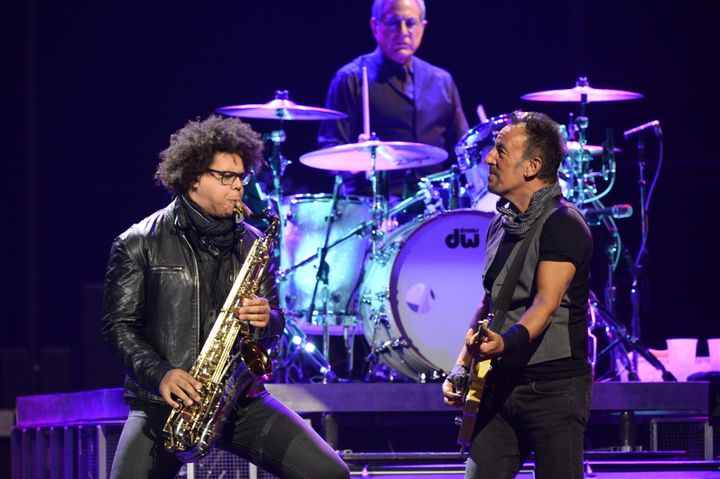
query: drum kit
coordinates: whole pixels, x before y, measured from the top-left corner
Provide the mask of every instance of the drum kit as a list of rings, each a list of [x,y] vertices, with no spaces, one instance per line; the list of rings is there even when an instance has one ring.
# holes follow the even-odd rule
[[[498,198],[487,190],[487,168],[483,158],[493,148],[495,135],[511,120],[507,114],[486,119],[469,130],[455,146],[456,163],[448,170],[421,179],[418,193],[395,204],[377,185],[380,172],[439,164],[447,158],[446,150],[426,144],[382,140],[370,135],[365,140],[306,153],[298,159],[308,167],[331,171],[365,171],[373,187],[371,197],[340,195],[341,178],[338,174],[332,193],[283,195],[281,182],[287,162],[280,149],[286,137],[281,125],[286,121],[343,119],[346,115],[330,109],[299,105],[289,100],[287,91],[277,91],[275,99],[267,103],[229,106],[216,109],[221,115],[278,120],[280,128],[263,137],[272,144],[269,160],[273,178],[269,204],[283,220],[276,259],[279,266],[278,290],[287,325],[276,363],[280,381],[337,380],[337,374],[328,361],[330,336],[342,336],[347,362],[347,378],[353,376],[354,335],[363,334],[369,349],[360,375],[366,380],[416,381],[423,382],[442,378],[451,369],[469,320],[481,298],[486,233]],[[641,94],[626,91],[591,88],[583,77],[574,88],[530,93],[520,98],[532,101],[574,102],[580,104],[580,114],[562,127],[567,140],[567,155],[560,169],[560,179],[565,196],[587,212],[592,221],[614,228],[614,218],[623,217],[615,207],[606,208],[601,201],[614,184],[616,151],[610,134],[601,147],[586,143],[586,130],[589,122],[585,113],[588,103],[638,99]],[[313,337],[322,336],[322,351],[313,345]],[[606,295],[605,311],[613,310]],[[421,214],[404,215],[408,210]]]

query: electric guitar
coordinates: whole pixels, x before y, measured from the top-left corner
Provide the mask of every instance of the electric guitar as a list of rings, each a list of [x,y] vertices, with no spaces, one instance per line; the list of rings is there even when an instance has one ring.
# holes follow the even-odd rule
[[[479,361],[473,359],[471,364],[469,377],[466,387],[459,392],[465,395],[463,409],[463,416],[456,419],[460,426],[457,442],[461,447],[461,453],[469,450],[474,430],[487,375],[491,369],[491,359]],[[487,331],[489,323],[492,319],[492,315],[489,315],[488,319],[480,320],[478,326],[478,331]]]

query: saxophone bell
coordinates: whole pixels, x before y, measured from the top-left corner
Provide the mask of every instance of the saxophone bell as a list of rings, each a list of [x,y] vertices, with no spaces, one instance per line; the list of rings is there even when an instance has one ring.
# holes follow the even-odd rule
[[[255,341],[249,336],[244,336],[241,341],[240,348],[240,352],[243,362],[250,372],[259,380],[265,382],[271,378],[273,373],[272,361],[267,353],[259,343]]]

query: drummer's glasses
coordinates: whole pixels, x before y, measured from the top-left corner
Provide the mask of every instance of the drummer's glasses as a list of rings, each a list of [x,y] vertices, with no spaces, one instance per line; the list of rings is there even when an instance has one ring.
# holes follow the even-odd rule
[[[387,28],[393,32],[400,32],[402,29],[402,24],[404,23],[407,30],[409,32],[415,33],[423,22],[414,18],[409,18],[405,19],[401,18],[392,17],[387,19],[381,20],[381,23]]]
[[[253,177],[255,172],[251,171],[247,171],[240,173],[229,171],[223,171],[209,168],[205,171],[215,174],[223,186],[231,186],[236,178],[239,179],[243,186],[247,186]]]

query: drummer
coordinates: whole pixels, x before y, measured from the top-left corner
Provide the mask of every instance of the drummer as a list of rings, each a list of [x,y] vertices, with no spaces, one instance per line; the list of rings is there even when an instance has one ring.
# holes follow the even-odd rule
[[[409,198],[417,189],[417,181],[423,176],[447,169],[454,160],[453,149],[458,140],[468,129],[456,85],[448,72],[414,56],[421,43],[427,23],[425,0],[374,0],[371,12],[370,27],[377,44],[375,51],[358,57],[338,70],[331,83],[327,94],[326,107],[347,113],[347,119],[322,121],[318,137],[319,146],[323,148],[361,141],[359,137],[363,131],[362,92],[362,67],[366,65],[368,77],[371,131],[375,132],[379,140],[418,142],[444,148],[449,152],[449,159],[444,163],[414,170],[389,171],[390,194]],[[368,195],[371,189],[363,174],[347,174],[345,180],[346,193]]]

